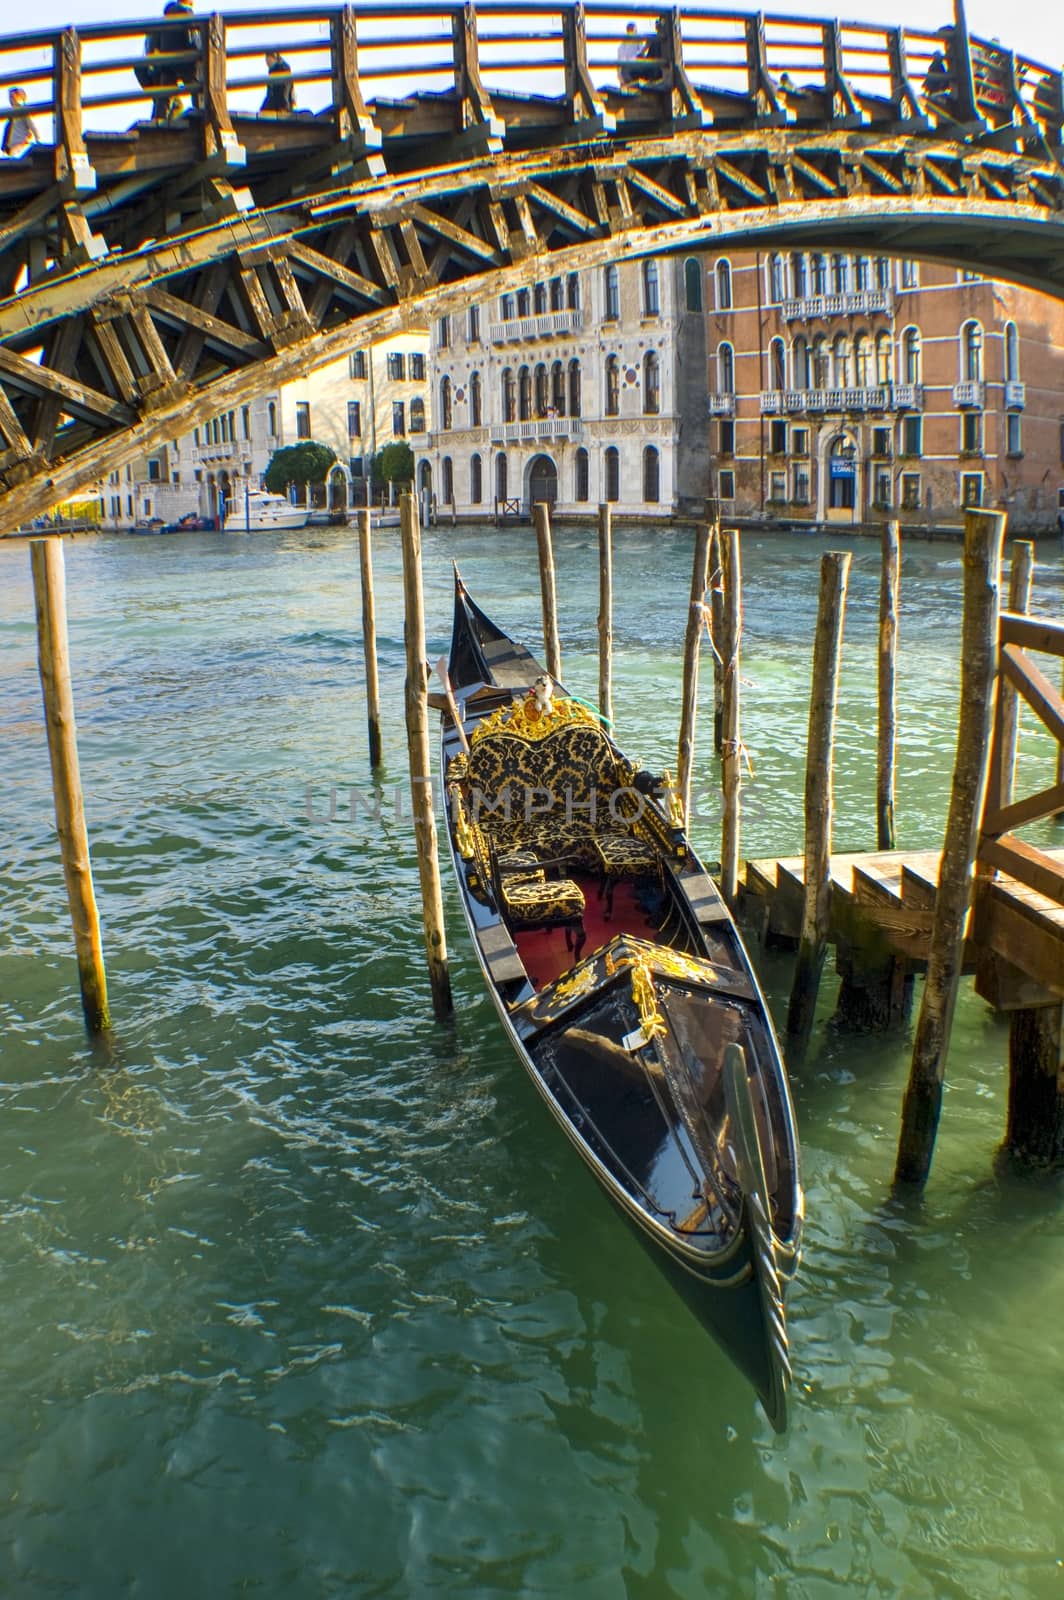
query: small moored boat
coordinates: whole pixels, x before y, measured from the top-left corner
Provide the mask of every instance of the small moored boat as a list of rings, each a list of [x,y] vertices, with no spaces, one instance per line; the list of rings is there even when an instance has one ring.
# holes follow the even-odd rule
[[[233,502],[223,524],[223,532],[255,532],[302,527],[307,523],[307,507],[293,505],[283,496],[259,488],[250,488]]]
[[[785,1071],[761,991],[731,915],[685,837],[677,802],[623,756],[595,715],[548,679],[539,663],[474,605],[457,575],[448,693],[433,699],[443,712],[442,753],[448,835],[462,903],[478,959],[505,1029],[558,1124],[690,1307],[752,1384],[775,1429],[785,1428],[790,1374],[782,1286],[796,1269],[802,1216],[797,1139]]]

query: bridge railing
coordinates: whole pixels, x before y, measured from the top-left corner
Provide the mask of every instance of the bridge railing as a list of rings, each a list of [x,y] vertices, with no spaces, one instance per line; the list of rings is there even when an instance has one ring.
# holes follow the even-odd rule
[[[640,5],[620,11],[607,0],[466,4],[424,4],[401,0],[397,5],[248,11],[130,23],[107,23],[0,38],[0,125],[20,113],[34,117],[40,139],[60,151],[60,176],[83,161],[84,132],[111,132],[145,120],[170,98],[180,98],[182,112],[200,112],[217,145],[236,147],[231,118],[260,115],[270,78],[265,51],[280,50],[294,96],[294,115],[336,118],[339,133],[379,144],[379,133],[404,129],[403,110],[412,95],[436,97],[458,131],[476,127],[499,138],[509,105],[520,99],[527,126],[530,98],[542,99],[544,120],[561,104],[564,123],[607,127],[639,100],[669,94],[673,116],[729,126],[755,117],[771,121],[843,124],[926,119],[970,134],[1005,129],[1060,145],[1064,111],[1062,73],[950,25],[936,32],[812,17]],[[634,74],[617,60],[628,22],[634,21],[647,53]],[[153,62],[178,87],[143,82],[147,32],[170,41]],[[17,110],[7,104],[10,88],[25,87],[29,104]]]

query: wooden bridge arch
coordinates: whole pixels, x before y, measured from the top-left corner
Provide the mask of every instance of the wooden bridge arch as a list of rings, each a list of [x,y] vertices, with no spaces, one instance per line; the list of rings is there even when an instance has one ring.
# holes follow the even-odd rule
[[[18,160],[0,163],[0,516],[18,524],[201,420],[369,340],[536,278],[623,257],[728,244],[799,247],[831,240],[857,251],[949,260],[1057,294],[1064,293],[1064,81],[1060,72],[969,36],[959,0],[952,24],[936,33],[823,20],[638,6],[632,12],[649,43],[638,81],[622,81],[616,58],[622,26],[608,0],[525,0],[486,5],[401,3],[378,11],[337,7],[160,21],[172,47],[152,59],[168,84],[143,86],[142,28],[111,24],[0,39],[0,90],[24,84],[41,141]],[[298,109],[278,115],[259,112],[266,44],[285,51]],[[180,93],[184,110],[174,121],[144,120],[151,107]]]

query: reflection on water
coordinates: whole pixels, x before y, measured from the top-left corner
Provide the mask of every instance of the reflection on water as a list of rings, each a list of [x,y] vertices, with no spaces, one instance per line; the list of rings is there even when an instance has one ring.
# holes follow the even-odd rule
[[[888,1198],[908,1040],[853,1038],[829,1026],[833,982],[825,983],[820,1028],[795,1084],[808,1201],[805,1258],[789,1302],[797,1391],[790,1435],[777,1443],[745,1386],[663,1282],[560,1139],[506,1046],[449,903],[458,1014],[452,1030],[430,1021],[410,827],[392,815],[307,819],[306,786],[367,785],[355,537],[302,531],[234,542],[215,536],[77,541],[66,550],[81,758],[121,1059],[96,1069],[82,1036],[50,808],[25,547],[0,544],[0,749],[5,847],[0,857],[0,1131],[3,1300],[0,1346],[0,1592],[6,1595],[411,1595],[762,1596],[1053,1597],[1064,1587],[1058,1408],[1064,1340],[1060,1180],[1019,1175],[993,1161],[1002,1130],[1006,1027],[966,991],[959,1008],[933,1180],[921,1204]],[[804,737],[820,546],[815,540],[745,539],[744,733],[755,771],[745,796],[744,854],[798,849]],[[960,567],[955,546],[906,551],[899,694],[899,837],[913,847],[938,843],[952,757]],[[616,709],[621,743],[651,767],[672,763],[691,540],[683,532],[617,530]],[[874,837],[875,550],[855,547],[839,723],[836,844],[861,849]],[[485,607],[535,645],[540,612],[530,531],[427,533],[430,655],[447,645],[451,556]],[[596,682],[597,555],[593,531],[557,540],[567,682],[590,698]],[[388,796],[403,776],[401,578],[394,535],[381,533],[375,554]],[[1038,609],[1064,610],[1059,553],[1039,553]],[[785,1004],[791,969],[780,956],[760,962],[777,1015]],[[1049,753],[1025,731],[1021,772],[1038,773]],[[712,797],[716,776],[703,737],[699,770]],[[712,859],[718,838],[707,819],[697,843]]]

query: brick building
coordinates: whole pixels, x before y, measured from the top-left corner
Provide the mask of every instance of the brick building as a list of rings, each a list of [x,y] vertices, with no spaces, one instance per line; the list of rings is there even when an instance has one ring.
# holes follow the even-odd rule
[[[1007,509],[1013,530],[1035,532],[1055,527],[1064,488],[1064,305],[1035,293],[940,265],[830,251],[720,254],[709,257],[707,328],[711,448],[716,459],[716,490],[725,516],[872,525],[892,515],[916,527],[957,524],[968,504]]]

